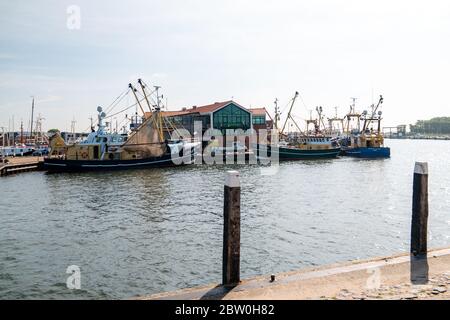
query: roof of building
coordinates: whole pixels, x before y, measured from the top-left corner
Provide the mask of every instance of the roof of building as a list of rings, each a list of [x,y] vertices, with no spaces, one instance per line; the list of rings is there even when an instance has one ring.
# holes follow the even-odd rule
[[[237,103],[232,100],[227,100],[229,101],[217,102],[216,102],[212,104],[201,106],[194,106],[190,108],[183,108],[182,110],[174,111],[162,111],[163,116],[175,116],[188,114],[199,113],[209,113],[214,112],[219,109],[231,103],[233,103],[245,109],[245,108],[241,106]],[[146,118],[150,116],[152,112],[146,112],[145,115]],[[256,110],[258,109],[254,109],[252,110]]]
[[[162,115],[167,117],[171,116],[175,116],[180,115],[187,114],[188,112],[181,110],[179,111],[161,111]],[[149,118],[151,116],[152,112],[145,112],[145,118]]]
[[[233,102],[235,102],[231,100],[227,100],[229,101],[220,102],[216,102],[212,104],[201,106],[194,106],[188,109],[186,109],[187,112],[192,113],[208,113],[213,112]]]
[[[263,106],[262,108],[253,108],[248,110],[254,115],[265,115],[267,111],[266,110]]]

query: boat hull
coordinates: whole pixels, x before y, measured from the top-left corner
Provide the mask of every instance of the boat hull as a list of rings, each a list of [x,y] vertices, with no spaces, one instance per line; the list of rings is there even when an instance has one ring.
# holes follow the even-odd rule
[[[342,148],[337,148],[309,150],[300,149],[296,148],[278,147],[278,156],[280,161],[299,160],[329,159],[336,158],[339,154]],[[270,157],[272,154],[271,145],[262,145],[258,144],[257,148],[258,152],[258,157]],[[277,152],[275,150],[272,152]]]
[[[5,157],[14,157],[27,156],[32,155],[35,150],[33,148],[32,150],[22,151],[22,152],[11,150],[0,150],[0,155],[4,156]]]
[[[347,149],[343,150],[343,155],[352,157],[363,158],[389,158],[390,156],[390,148],[388,147],[380,147],[376,148],[372,147],[358,147],[360,148],[355,148]]]
[[[182,165],[191,163],[193,158],[191,154],[183,158],[180,157],[173,159],[170,154],[159,157],[155,157],[143,159],[123,160],[71,160],[48,158],[44,160],[44,170],[51,172],[69,172],[92,171],[118,170],[142,168],[163,167],[168,167]]]

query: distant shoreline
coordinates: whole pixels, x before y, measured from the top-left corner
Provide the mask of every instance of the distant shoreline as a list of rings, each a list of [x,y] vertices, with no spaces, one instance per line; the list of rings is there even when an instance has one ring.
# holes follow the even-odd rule
[[[401,139],[420,140],[450,140],[450,137],[446,136],[429,136],[419,137],[411,136],[393,137],[385,136],[385,139],[394,139],[398,140]]]

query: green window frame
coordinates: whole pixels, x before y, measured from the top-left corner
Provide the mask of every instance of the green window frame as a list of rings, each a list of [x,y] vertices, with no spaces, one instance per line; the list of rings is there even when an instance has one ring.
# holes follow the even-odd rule
[[[251,127],[250,122],[250,113],[242,109],[234,104],[230,104],[225,107],[213,113],[213,124],[214,128],[221,130],[228,129],[242,129],[246,130]]]
[[[254,115],[252,118],[252,123],[255,125],[262,125],[266,123],[265,116],[259,115]]]

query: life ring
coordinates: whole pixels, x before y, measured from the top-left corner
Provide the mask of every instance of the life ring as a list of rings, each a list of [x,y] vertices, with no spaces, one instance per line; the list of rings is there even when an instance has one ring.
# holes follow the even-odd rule
[[[84,159],[87,159],[88,157],[88,153],[85,151],[81,153],[81,157]]]

